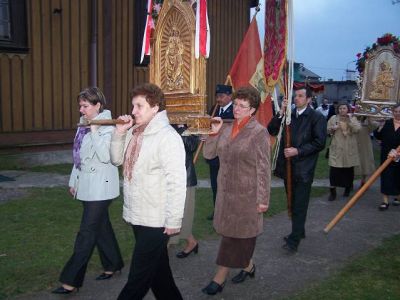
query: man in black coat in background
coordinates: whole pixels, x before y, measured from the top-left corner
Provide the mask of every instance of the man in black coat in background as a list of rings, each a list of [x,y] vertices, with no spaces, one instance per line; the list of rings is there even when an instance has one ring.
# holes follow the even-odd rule
[[[232,87],[228,85],[217,84],[216,89],[216,101],[217,105],[216,112],[214,117],[220,117],[223,119],[234,119],[233,112],[233,108],[231,96],[232,94]],[[210,175],[210,180],[213,196],[213,202],[215,207],[216,196],[217,192],[217,179],[219,168],[219,158],[217,157],[210,160],[206,159],[206,161],[209,165]],[[209,220],[213,220],[214,210],[207,218]],[[211,115],[213,111],[215,106],[213,106],[209,113]]]
[[[291,218],[292,224],[292,230],[290,234],[284,237],[285,243],[282,248],[291,254],[296,252],[301,239],[305,237],[305,225],[312,183],[319,152],[324,149],[326,140],[327,130],[327,123],[324,116],[310,107],[310,103],[312,94],[310,88],[301,88],[295,91],[295,107],[292,111],[291,118],[291,147],[284,149],[285,133],[283,133],[278,156],[275,173],[278,177],[283,178],[287,187],[286,158],[291,158],[292,172],[292,214]],[[274,137],[278,134],[283,113],[286,109],[287,101],[284,100],[281,110],[278,114],[273,117],[268,126],[269,133]]]

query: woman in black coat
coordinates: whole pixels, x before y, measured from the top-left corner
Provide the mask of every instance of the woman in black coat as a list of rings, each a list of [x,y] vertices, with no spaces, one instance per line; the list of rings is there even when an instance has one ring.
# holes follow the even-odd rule
[[[390,119],[383,123],[374,132],[374,136],[381,141],[381,164],[386,160],[391,149],[397,148],[400,144],[400,103],[393,107],[393,119]],[[381,173],[381,192],[383,195],[383,202],[379,205],[379,210],[383,211],[388,209],[389,205],[388,199],[390,195],[395,197],[392,203],[394,206],[400,205],[400,187],[398,183],[400,179],[400,162],[393,162]]]

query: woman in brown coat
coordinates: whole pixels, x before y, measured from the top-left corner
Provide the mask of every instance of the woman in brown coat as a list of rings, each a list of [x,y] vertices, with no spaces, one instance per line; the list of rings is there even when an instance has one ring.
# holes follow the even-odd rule
[[[256,89],[249,87],[237,89],[237,91],[233,96],[233,110],[235,122],[223,126],[221,118],[214,118],[221,121],[217,124],[213,124],[212,133],[206,140],[203,154],[205,158],[210,159],[218,156],[220,160],[220,168],[218,176],[218,190],[214,218],[214,227],[217,233],[222,236],[219,251],[216,262],[218,266],[217,271],[212,281],[202,291],[207,294],[212,295],[222,291],[230,268],[241,268],[240,273],[231,279],[233,283],[241,283],[249,276],[253,278],[255,274],[255,266],[252,261],[257,235],[261,234],[263,229],[263,213],[268,209],[270,192],[270,151],[269,136],[267,130],[256,121],[254,115],[260,103],[260,95]]]

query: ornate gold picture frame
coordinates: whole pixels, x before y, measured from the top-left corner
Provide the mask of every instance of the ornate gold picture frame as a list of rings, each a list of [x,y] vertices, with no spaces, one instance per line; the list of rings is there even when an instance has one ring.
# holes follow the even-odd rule
[[[394,51],[391,46],[378,46],[376,50],[371,53],[366,60],[362,78],[361,96],[356,107],[356,114],[381,118],[388,118],[392,117],[392,108],[395,104],[400,103],[400,55]]]

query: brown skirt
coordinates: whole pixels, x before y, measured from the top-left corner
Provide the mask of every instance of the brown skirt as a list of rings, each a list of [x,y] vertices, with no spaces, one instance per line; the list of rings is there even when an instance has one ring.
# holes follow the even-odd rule
[[[222,236],[221,240],[218,254],[216,264],[220,266],[232,268],[246,268],[250,263],[250,261],[253,255],[256,243],[256,237],[248,238],[236,238],[226,237]]]

